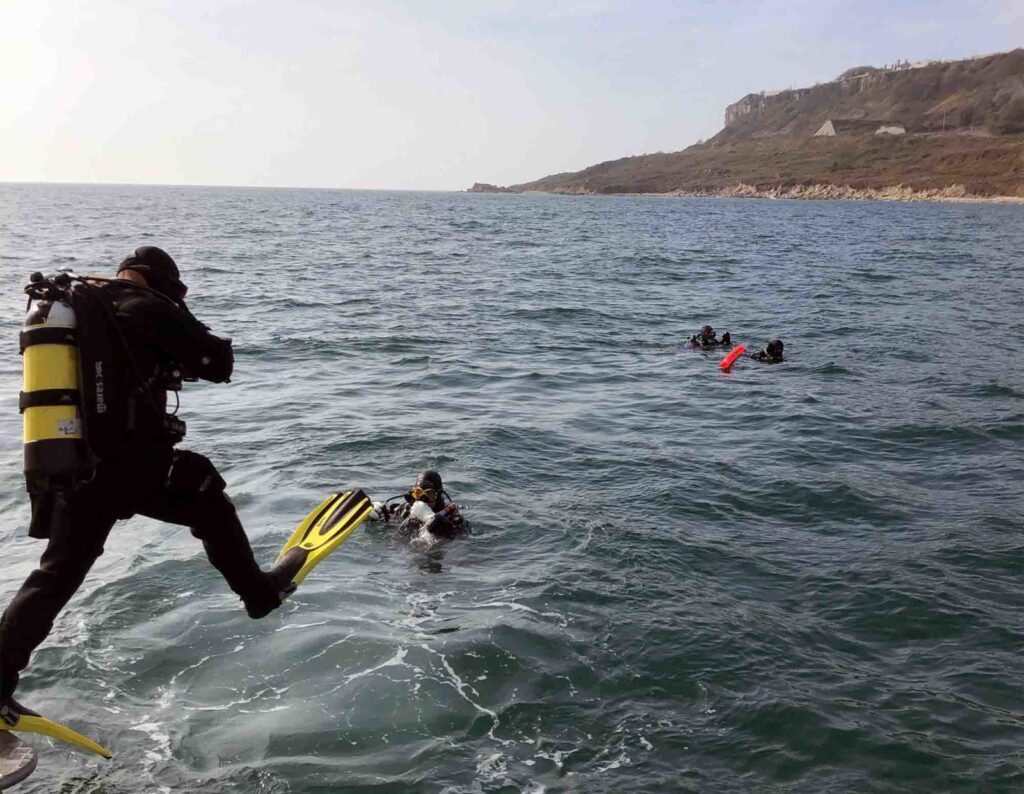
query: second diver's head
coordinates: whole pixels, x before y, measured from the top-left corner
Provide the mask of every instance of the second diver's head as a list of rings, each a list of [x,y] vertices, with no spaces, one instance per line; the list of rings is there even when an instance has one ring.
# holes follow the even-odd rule
[[[424,470],[418,477],[411,493],[414,500],[421,500],[425,502],[435,511],[443,507],[443,483],[440,474],[434,470]]]
[[[713,340],[715,337],[715,332],[714,328],[710,325],[704,325],[700,330],[700,337],[705,340]]]
[[[770,358],[782,360],[784,345],[781,339],[774,339],[767,344],[764,351]]]
[[[189,288],[180,280],[180,272],[172,257],[163,250],[155,246],[141,246],[122,262],[118,269],[118,276],[127,271],[141,275],[145,281],[145,285],[169,298],[176,303],[180,303],[186,296]]]

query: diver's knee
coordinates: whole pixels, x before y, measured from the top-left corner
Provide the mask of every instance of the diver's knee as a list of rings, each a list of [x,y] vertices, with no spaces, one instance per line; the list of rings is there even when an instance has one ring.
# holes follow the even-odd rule
[[[215,500],[218,495],[223,496],[226,483],[210,460],[204,456],[187,450],[176,450],[167,480],[167,492],[178,498],[193,499],[198,501]]]

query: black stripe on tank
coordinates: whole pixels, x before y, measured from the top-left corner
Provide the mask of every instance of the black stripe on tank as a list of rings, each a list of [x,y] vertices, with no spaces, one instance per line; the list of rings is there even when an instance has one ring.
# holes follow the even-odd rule
[[[24,446],[24,471],[28,474],[38,474],[50,476],[68,475],[83,471],[84,465],[84,458],[81,439],[59,438],[57,439],[46,439],[28,442]]]
[[[25,349],[33,345],[54,344],[75,345],[77,340],[77,333],[74,328],[50,326],[43,326],[22,331],[19,335],[20,352],[24,353]]]
[[[46,389],[27,392],[20,392],[19,399],[19,411],[23,412],[27,409],[36,407],[77,405],[79,392],[75,389]]]

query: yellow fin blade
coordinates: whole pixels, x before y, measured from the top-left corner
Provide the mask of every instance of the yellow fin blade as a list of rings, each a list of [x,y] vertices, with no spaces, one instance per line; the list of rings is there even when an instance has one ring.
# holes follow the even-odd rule
[[[351,509],[345,511],[343,515],[335,516],[326,526],[318,528],[318,537],[314,540],[319,544],[310,550],[307,560],[294,579],[295,584],[300,584],[311,570],[347,539],[365,520],[373,510],[372,501],[360,491],[356,491],[359,498]],[[313,537],[306,542],[314,542]]]
[[[20,715],[15,725],[10,726],[0,720],[0,729],[18,732],[36,733],[47,736],[95,753],[107,759],[114,757],[111,752],[101,745],[68,727],[45,718],[28,715]]]
[[[341,494],[331,494],[305,518],[300,523],[289,539],[284,545],[277,559],[279,563],[286,552],[293,547],[300,544],[313,523],[319,520],[328,513],[330,508],[336,503],[340,503],[349,496],[349,491]]]
[[[350,536],[353,531],[364,522],[373,509],[372,501],[363,491],[358,489],[331,495],[309,514],[298,526],[282,549],[275,564],[280,564],[287,554],[301,564],[291,580],[294,585],[299,585],[313,568]]]

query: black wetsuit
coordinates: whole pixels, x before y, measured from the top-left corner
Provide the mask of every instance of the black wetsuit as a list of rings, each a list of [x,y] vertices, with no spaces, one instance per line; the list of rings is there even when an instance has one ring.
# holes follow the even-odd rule
[[[750,354],[750,358],[757,361],[765,363],[780,363],[784,360],[782,354],[776,356],[769,353],[765,349],[754,353]]]
[[[468,530],[468,525],[456,506],[450,502],[444,504],[441,496],[442,505],[435,508],[431,506],[435,513],[435,519],[430,523],[429,532],[434,536],[444,538],[452,538],[465,534]],[[400,533],[407,536],[415,535],[418,531],[421,525],[418,520],[410,516],[411,509],[413,502],[408,502],[389,508],[388,519],[400,522],[398,528]]]
[[[721,339],[715,337],[707,338],[699,334],[692,335],[688,344],[692,347],[706,348],[731,345],[731,336],[729,332],[724,332]]]
[[[167,378],[163,374],[171,364],[179,364],[187,374],[213,382],[227,382],[234,367],[230,341],[216,337],[192,315],[155,295],[116,284],[106,288],[116,308],[117,322],[136,365],[124,376],[136,388],[129,404],[128,430],[113,452],[97,466],[93,479],[68,494],[63,520],[53,526],[39,564],[14,597],[0,621],[0,698],[10,697],[33,650],[46,638],[57,615],[75,593],[99,555],[115,522],[139,514],[165,522],[187,526],[203,543],[208,557],[255,618],[276,608],[281,600],[271,578],[259,569],[232,502],[223,491],[224,483],[211,462],[197,453],[176,450],[165,428]],[[147,384],[139,388],[140,374]]]

